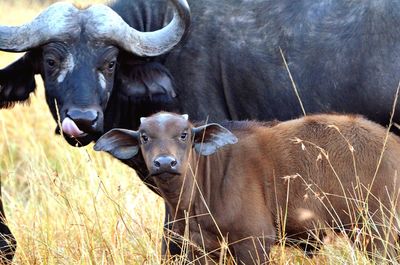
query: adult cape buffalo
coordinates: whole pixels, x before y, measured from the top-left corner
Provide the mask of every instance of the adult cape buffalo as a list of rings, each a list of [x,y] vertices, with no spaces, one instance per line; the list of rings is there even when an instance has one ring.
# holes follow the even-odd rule
[[[189,1],[191,12],[184,0],[151,0],[120,0],[108,7],[99,4],[82,10],[66,3],[53,4],[32,21],[19,27],[0,26],[0,50],[15,52],[28,51],[24,56],[0,72],[0,107],[6,108],[27,100],[35,88],[34,74],[41,74],[45,84],[47,102],[55,119],[59,115],[66,140],[72,144],[86,145],[113,127],[137,129],[139,119],[161,109],[188,113],[194,120],[253,119],[265,120],[276,119],[283,120],[299,116],[302,112],[282,59],[281,49],[292,73],[307,113],[320,112],[343,112],[360,113],[381,124],[387,124],[400,74],[400,2],[391,0],[354,0],[350,1],[306,0],[218,0]],[[141,160],[123,161],[131,164],[142,178],[147,175]],[[3,226],[3,234],[13,237],[7,227]],[[395,120],[400,118],[396,110]]]

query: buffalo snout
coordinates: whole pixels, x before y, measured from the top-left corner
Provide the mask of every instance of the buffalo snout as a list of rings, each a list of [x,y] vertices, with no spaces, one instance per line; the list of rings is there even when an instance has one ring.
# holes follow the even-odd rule
[[[98,132],[102,131],[103,118],[99,110],[96,109],[73,108],[66,110],[66,116],[63,121],[62,128],[65,133],[71,136],[75,137],[79,137],[85,134]]]
[[[66,116],[73,120],[80,130],[87,131],[91,131],[95,130],[97,121],[99,116],[99,112],[95,110],[91,109],[82,109],[75,108],[68,110]]]

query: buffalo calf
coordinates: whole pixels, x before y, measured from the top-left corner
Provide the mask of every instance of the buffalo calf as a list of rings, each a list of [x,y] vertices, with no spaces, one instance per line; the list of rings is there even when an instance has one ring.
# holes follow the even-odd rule
[[[269,124],[250,121],[227,122],[222,125],[213,123],[196,127],[188,121],[188,116],[162,112],[143,119],[138,131],[114,129],[102,136],[95,145],[95,150],[107,151],[118,159],[129,159],[141,152],[150,175],[156,184],[171,213],[175,213],[172,222],[172,234],[182,239],[184,235],[189,237],[193,251],[189,258],[205,263],[207,259],[216,259],[220,254],[221,242],[225,240],[239,264],[265,263],[278,234],[284,234],[288,241],[304,242],[329,227],[340,232],[346,232],[352,240],[359,243],[369,251],[373,251],[381,257],[394,257],[398,227],[397,223],[399,183],[397,175],[400,170],[400,139],[392,134],[387,134],[384,128],[359,116],[329,115],[316,115],[279,123]]]

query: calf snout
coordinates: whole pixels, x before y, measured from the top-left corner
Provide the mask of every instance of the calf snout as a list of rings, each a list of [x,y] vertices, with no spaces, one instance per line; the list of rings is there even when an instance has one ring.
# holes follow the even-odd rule
[[[153,161],[152,170],[153,168],[153,173],[156,174],[167,172],[170,173],[178,173],[178,161],[173,156],[167,155],[163,155],[156,157]]]
[[[93,109],[86,109],[72,108],[67,111],[66,116],[75,122],[75,123],[80,130],[86,132],[93,132],[97,130],[97,124],[99,116],[99,112],[97,110]]]

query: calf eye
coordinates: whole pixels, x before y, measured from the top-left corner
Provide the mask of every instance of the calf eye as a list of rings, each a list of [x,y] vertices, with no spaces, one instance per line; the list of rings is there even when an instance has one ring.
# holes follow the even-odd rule
[[[147,135],[143,134],[142,133],[141,138],[143,143],[147,143],[149,139]]]
[[[186,141],[188,133],[187,132],[183,132],[182,134],[181,132],[180,138],[182,141]]]

